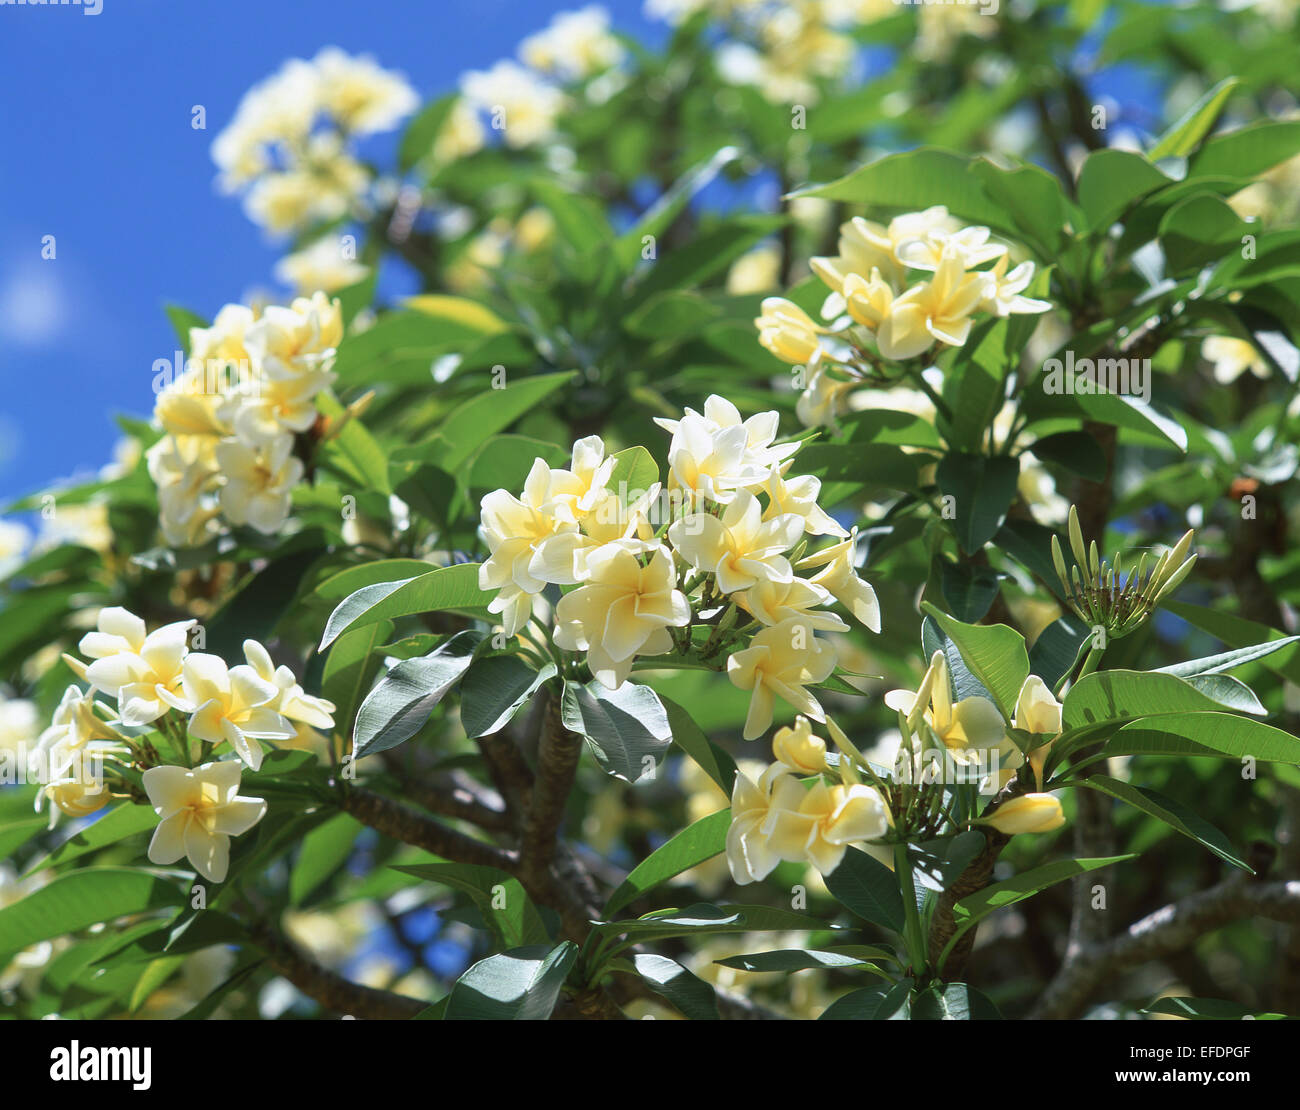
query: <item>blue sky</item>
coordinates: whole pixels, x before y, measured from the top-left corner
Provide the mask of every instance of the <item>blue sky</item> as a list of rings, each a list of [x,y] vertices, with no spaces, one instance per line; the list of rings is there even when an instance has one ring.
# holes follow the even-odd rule
[[[278,290],[271,272],[281,250],[245,217],[238,200],[217,193],[209,147],[245,91],[291,56],[310,57],[326,44],[373,55],[385,66],[405,72],[425,98],[453,89],[461,73],[512,55],[522,37],[544,26],[555,12],[582,7],[585,0],[224,0],[220,4],[152,0],[104,0],[100,14],[89,16],[78,6],[0,8],[0,350],[0,505],[64,476],[93,471],[110,460],[117,434],[113,413],[148,414],[153,360],[172,357],[176,343],[162,306],[174,302],[210,318],[220,306],[256,290]],[[645,20],[639,0],[602,0],[616,27],[654,44],[664,41],[668,27]],[[1137,74],[1112,73],[1100,88],[1128,101],[1156,99]],[[389,165],[397,133],[374,137],[361,153]],[[202,104],[207,112],[207,131],[191,128],[192,107]],[[41,259],[43,236],[54,235],[55,259]]]
[[[255,287],[277,289],[271,270],[281,251],[244,217],[238,200],[217,194],[209,148],[245,90],[291,56],[310,57],[326,44],[373,55],[387,67],[404,71],[423,97],[451,90],[464,69],[485,67],[514,52],[519,39],[545,25],[554,12],[582,7],[580,0],[273,0],[222,0],[221,4],[150,0],[104,0],[101,14],[90,16],[77,7],[0,7],[0,402],[0,505],[66,474],[93,471],[109,460],[117,435],[112,413],[148,414],[152,362],[172,355],[176,343],[162,306],[171,301],[208,316]],[[603,0],[616,28],[659,41],[667,29],[644,20],[640,0]],[[191,129],[191,108],[200,103],[207,109],[207,131]],[[41,259],[42,236],[55,235],[55,259]],[[391,149],[392,137],[379,136],[372,155]]]

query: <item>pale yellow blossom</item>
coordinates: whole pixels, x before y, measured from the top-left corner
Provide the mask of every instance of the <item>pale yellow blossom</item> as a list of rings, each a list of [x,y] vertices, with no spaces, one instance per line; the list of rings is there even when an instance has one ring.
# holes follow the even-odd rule
[[[194,769],[171,766],[153,767],[143,773],[142,781],[152,806],[161,820],[154,833],[148,851],[149,860],[164,867],[186,857],[200,875],[212,882],[223,882],[228,874],[230,838],[247,831],[261,820],[268,808],[264,799],[238,796],[242,770],[239,762],[208,762]]]

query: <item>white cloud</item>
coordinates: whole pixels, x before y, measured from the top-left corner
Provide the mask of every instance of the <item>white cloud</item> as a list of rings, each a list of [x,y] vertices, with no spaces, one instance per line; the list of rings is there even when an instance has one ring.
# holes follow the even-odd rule
[[[68,319],[68,291],[58,271],[59,262],[53,261],[29,261],[7,266],[0,275],[0,339],[20,346],[37,348],[52,346]]]

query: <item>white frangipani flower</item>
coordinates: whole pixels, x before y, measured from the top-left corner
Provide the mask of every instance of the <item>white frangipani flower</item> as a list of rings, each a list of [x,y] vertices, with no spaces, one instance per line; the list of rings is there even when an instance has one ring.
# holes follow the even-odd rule
[[[663,654],[674,646],[668,628],[687,625],[691,611],[686,597],[677,589],[673,560],[665,547],[658,548],[644,567],[632,553],[612,543],[588,556],[589,577],[584,584],[561,599],[555,610],[555,643],[566,650],[586,651],[588,664],[596,679],[613,690],[626,681],[635,656]]]
[[[186,857],[200,875],[212,882],[223,882],[228,874],[230,838],[248,831],[266,814],[267,806],[263,799],[238,796],[242,768],[236,761],[208,762],[194,769],[171,766],[157,766],[145,771],[141,779],[150,801],[160,819],[147,852],[152,863],[166,866]]]
[[[262,748],[254,740],[286,740],[295,736],[295,728],[276,708],[283,693],[275,683],[262,678],[252,666],[242,665],[230,668],[217,656],[205,653],[191,653],[184,660],[180,695],[164,692],[164,699],[175,708],[189,715],[188,732],[193,738],[215,744],[227,742],[251,769],[260,769],[263,756]]]
[[[718,590],[726,594],[747,589],[761,581],[789,583],[794,572],[783,553],[789,550],[804,532],[804,519],[794,514],[783,514],[764,522],[762,508],[755,494],[740,489],[726,506],[720,518],[704,512],[692,514],[672,524],[668,534],[675,551],[687,562],[701,572],[714,575]]]

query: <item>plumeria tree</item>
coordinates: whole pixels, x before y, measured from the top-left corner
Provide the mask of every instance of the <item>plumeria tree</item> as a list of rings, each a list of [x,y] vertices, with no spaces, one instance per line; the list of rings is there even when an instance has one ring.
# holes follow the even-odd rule
[[[1300,306],[1294,5],[1045,3],[938,6],[821,0],[782,4],[651,0],[647,11],[671,24],[660,49],[619,34],[597,7],[559,16],[506,59],[424,102],[406,76],[335,47],[290,62],[250,90],[211,147],[219,186],[284,245],[281,298],[170,310],[183,355],[159,361],[115,460],[94,481],[50,486],[11,506],[0,564],[0,993],[20,1016],[745,1017],[863,1018],[1300,1015],[1300,760],[1295,552]],[[1157,80],[1162,97],[1128,105],[1106,82],[1122,64]],[[364,160],[367,136],[398,131],[392,163]],[[384,293],[380,266],[404,273],[409,293]]]

